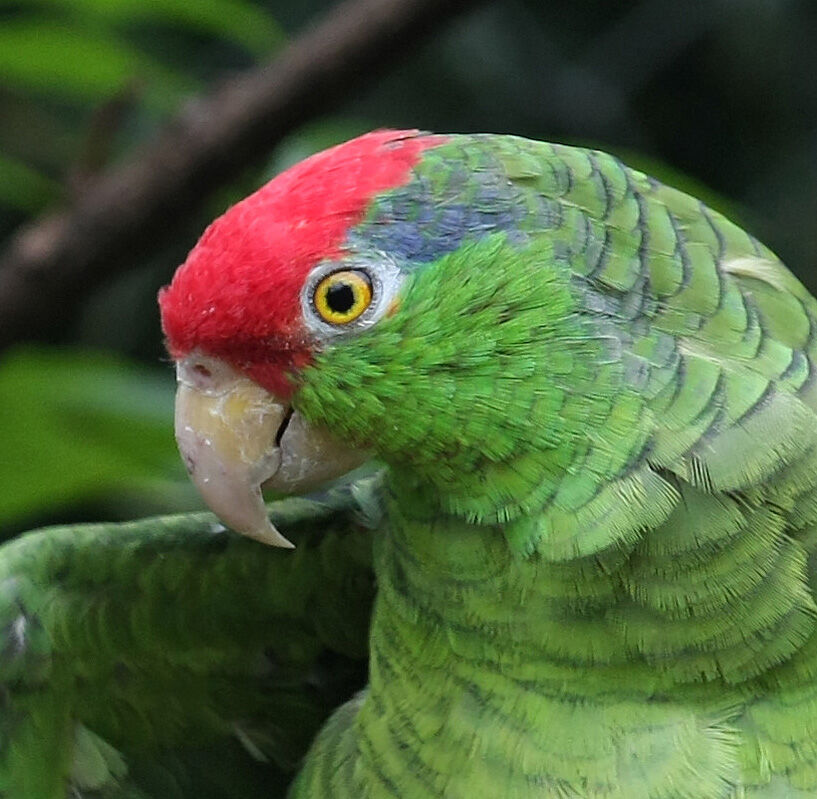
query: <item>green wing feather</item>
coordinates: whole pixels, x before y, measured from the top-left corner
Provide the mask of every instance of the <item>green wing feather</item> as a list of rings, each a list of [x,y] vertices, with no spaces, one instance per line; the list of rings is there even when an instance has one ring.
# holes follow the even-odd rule
[[[0,559],[0,616],[4,645],[0,655],[0,795],[14,799],[61,799],[67,795],[93,797],[220,797],[283,794],[286,783],[327,714],[363,682],[373,587],[370,526],[375,523],[377,478],[371,477],[331,489],[319,496],[286,500],[272,506],[273,519],[299,546],[294,553],[274,550],[224,531],[209,514],[156,518],[127,524],[75,526],[33,532],[3,547]]]

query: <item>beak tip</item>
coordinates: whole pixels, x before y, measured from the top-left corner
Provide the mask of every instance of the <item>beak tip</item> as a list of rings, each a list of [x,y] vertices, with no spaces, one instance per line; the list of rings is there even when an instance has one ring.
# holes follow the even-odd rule
[[[271,545],[276,546],[283,549],[287,549],[294,550],[296,545],[284,536],[279,533],[278,532],[276,542],[271,542]]]
[[[244,529],[236,531],[267,545],[284,549],[294,549],[295,545],[291,541],[281,534],[268,518],[265,518],[266,523],[259,528],[251,529]]]

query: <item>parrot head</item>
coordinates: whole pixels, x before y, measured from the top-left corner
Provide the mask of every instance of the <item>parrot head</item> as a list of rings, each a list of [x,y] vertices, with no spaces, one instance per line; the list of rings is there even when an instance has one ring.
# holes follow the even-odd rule
[[[559,404],[558,378],[549,389],[531,375],[576,374],[575,350],[593,339],[570,326],[571,297],[564,270],[540,268],[550,258],[547,241],[532,252],[518,222],[532,213],[488,146],[463,146],[457,138],[406,131],[377,131],[318,154],[294,166],[233,207],[208,228],[159,298],[167,347],[177,366],[176,438],[189,473],[211,509],[234,530],[281,547],[289,545],[267,519],[260,488],[291,494],[346,472],[374,454],[418,484],[433,485],[453,511],[475,518],[493,512],[500,521],[522,510],[512,479],[490,480],[491,469],[524,475],[524,451],[553,447],[558,431],[537,422]],[[473,491],[474,474],[479,474],[480,490]]]

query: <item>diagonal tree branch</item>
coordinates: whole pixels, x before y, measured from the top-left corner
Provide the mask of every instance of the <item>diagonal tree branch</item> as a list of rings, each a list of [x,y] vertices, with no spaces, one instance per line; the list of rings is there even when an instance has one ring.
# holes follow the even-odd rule
[[[320,24],[295,40],[280,56],[267,65],[248,72],[208,96],[190,103],[147,150],[133,161],[96,178],[70,207],[45,217],[17,233],[0,256],[0,350],[18,340],[39,335],[81,297],[112,274],[131,266],[137,253],[169,236],[181,220],[193,215],[207,194],[271,150],[280,139],[299,125],[319,115],[386,70],[401,55],[456,14],[476,5],[479,0],[348,0],[335,8]]]

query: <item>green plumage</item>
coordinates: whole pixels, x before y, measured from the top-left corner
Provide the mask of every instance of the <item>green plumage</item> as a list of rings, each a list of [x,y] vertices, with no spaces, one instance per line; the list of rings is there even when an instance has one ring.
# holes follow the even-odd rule
[[[0,727],[0,792],[35,799],[63,796],[70,769],[84,763],[84,781],[146,789],[130,764],[168,759],[196,731],[204,748],[228,739],[238,724],[243,742],[291,768],[328,703],[307,691],[306,673],[331,651],[345,663],[362,654],[370,593],[368,553],[372,540],[378,591],[371,622],[369,687],[326,723],[292,789],[292,797],[583,799],[764,799],[817,797],[817,611],[811,552],[817,540],[817,304],[768,249],[718,213],[601,153],[498,136],[454,136],[425,154],[408,185],[377,196],[351,242],[350,260],[396,225],[461,205],[478,212],[454,249],[410,269],[396,311],[359,335],[340,338],[299,375],[293,404],[304,417],[357,446],[371,447],[385,464],[386,520],[375,535],[354,530],[359,513],[380,503],[372,482],[337,490],[331,501],[289,500],[278,509],[280,528],[300,545],[293,555],[210,534],[200,519],[40,533],[5,547],[0,576],[7,644],[0,656],[5,701]]]
[[[289,777],[327,713],[362,683],[373,585],[371,573],[371,525],[377,523],[377,506],[370,499],[374,478],[365,478],[352,490],[343,485],[320,497],[279,502],[273,514],[299,544],[296,553],[273,551],[247,539],[216,532],[223,529],[210,514],[153,519],[131,524],[54,528],[28,535],[4,547],[0,568],[0,623],[5,643],[0,656],[0,796],[10,799],[55,799],[67,796],[106,799],[231,798],[282,794]]]

